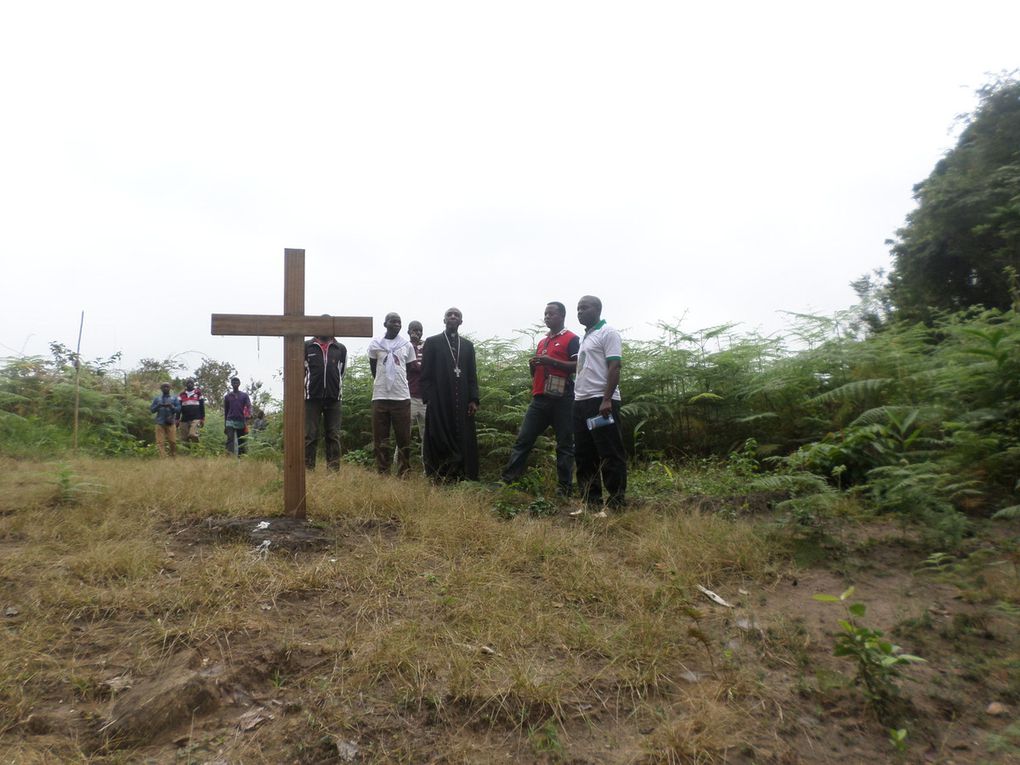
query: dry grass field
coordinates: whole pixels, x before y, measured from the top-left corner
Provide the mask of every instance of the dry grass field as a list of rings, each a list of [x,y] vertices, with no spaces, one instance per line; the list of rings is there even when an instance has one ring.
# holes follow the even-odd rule
[[[0,761],[15,763],[517,763],[845,763],[868,762],[998,763],[1020,761],[1020,564],[1000,525],[981,529],[962,555],[940,558],[916,547],[909,528],[847,512],[806,535],[738,497],[704,498],[685,491],[657,495],[610,519],[570,519],[565,506],[544,517],[501,518],[493,509],[500,493],[478,486],[434,488],[422,479],[386,480],[356,466],[309,475],[309,524],[280,519],[281,473],[271,462],[185,457],[175,461],[79,459],[67,463],[0,460]],[[897,709],[881,712],[854,685],[855,665],[832,654],[841,608],[811,599],[817,593],[838,594],[852,584],[868,613],[861,619],[927,662],[905,668]],[[717,592],[732,608],[712,602],[697,586]],[[908,731],[899,749],[890,740],[890,728]]]

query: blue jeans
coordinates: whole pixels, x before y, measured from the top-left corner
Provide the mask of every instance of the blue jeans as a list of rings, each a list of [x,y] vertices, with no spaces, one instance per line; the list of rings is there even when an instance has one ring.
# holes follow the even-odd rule
[[[244,428],[233,427],[229,424],[225,426],[226,444],[226,450],[228,453],[238,457],[247,453],[247,436],[244,432]]]
[[[502,473],[503,482],[511,483],[519,479],[523,474],[527,466],[527,458],[537,439],[548,427],[553,426],[556,438],[556,457],[558,492],[566,496],[570,494],[572,484],[574,463],[574,442],[572,430],[572,412],[573,398],[568,396],[558,398],[540,394],[534,396],[526,412],[516,441],[511,451],[509,460]]]

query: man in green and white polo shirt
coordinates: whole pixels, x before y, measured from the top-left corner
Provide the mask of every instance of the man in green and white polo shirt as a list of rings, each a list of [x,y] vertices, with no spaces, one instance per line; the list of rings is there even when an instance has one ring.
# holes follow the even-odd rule
[[[585,295],[578,301],[577,312],[579,323],[587,329],[580,342],[574,391],[573,424],[577,481],[585,509],[603,515],[603,485],[607,491],[606,507],[619,509],[624,505],[627,480],[627,464],[619,424],[620,393],[619,384],[622,356],[622,342],[619,332],[601,319],[602,304],[599,298]],[[588,422],[591,418],[612,416],[613,422],[590,428]]]

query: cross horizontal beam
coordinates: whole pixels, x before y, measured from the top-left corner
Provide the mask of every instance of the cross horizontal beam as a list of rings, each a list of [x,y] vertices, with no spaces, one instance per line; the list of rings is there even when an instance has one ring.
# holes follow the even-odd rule
[[[371,317],[307,316],[232,314],[211,314],[211,335],[282,336],[371,337],[373,333],[373,321]]]

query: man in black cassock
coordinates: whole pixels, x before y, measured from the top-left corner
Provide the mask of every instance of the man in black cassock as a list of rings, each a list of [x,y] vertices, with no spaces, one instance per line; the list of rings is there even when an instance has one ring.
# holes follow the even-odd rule
[[[462,322],[462,312],[456,308],[449,308],[444,315],[445,332],[426,339],[422,355],[420,381],[423,401],[427,407],[423,443],[423,458],[426,475],[438,482],[478,479],[479,460],[474,416],[479,407],[479,393],[474,346],[471,342],[460,337],[458,329]]]

